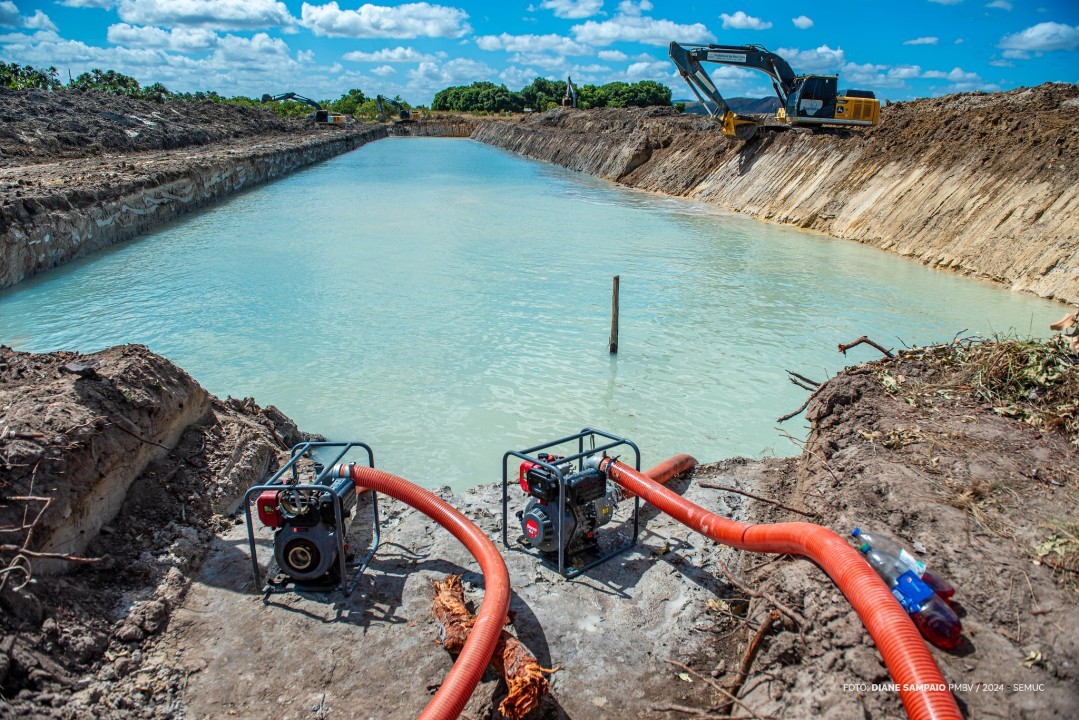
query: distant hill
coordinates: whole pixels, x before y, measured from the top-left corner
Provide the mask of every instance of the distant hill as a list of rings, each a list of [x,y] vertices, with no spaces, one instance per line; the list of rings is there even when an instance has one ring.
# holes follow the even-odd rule
[[[780,105],[778,98],[774,97],[760,98],[746,98],[739,97],[727,99],[727,103],[736,114],[774,113],[779,109]],[[703,103],[693,100],[676,100],[685,103],[685,112],[693,114],[709,114]]]

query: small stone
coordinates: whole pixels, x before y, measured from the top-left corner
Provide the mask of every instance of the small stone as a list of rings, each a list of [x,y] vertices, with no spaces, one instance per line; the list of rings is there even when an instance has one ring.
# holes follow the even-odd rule
[[[145,638],[145,632],[136,624],[129,622],[125,622],[115,633],[116,639],[122,642],[139,642]]]

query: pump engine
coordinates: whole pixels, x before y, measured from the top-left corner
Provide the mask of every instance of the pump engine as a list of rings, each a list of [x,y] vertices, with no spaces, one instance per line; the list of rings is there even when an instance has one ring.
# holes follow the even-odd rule
[[[524,510],[517,513],[526,543],[545,553],[558,553],[560,530],[562,547],[568,555],[595,545],[595,530],[611,521],[616,506],[625,497],[620,487],[608,483],[606,475],[597,468],[599,456],[587,458],[581,471],[575,472],[563,457],[540,453],[537,459],[560,470],[555,472],[541,464],[528,460],[521,463],[519,470],[519,485],[530,498]],[[559,512],[561,486],[564,486],[565,501],[563,511]]]
[[[294,489],[287,486],[281,489],[263,491],[257,499],[257,509],[260,520],[266,526],[274,529],[274,555],[279,568],[294,582],[319,585],[333,585],[340,581],[339,534],[346,532],[349,518],[356,503],[356,489],[351,477],[325,479],[325,489]]]

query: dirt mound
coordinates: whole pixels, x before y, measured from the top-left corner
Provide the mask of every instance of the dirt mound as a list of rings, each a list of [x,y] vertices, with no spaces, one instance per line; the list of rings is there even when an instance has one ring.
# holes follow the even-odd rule
[[[294,132],[308,125],[311,121],[285,120],[266,109],[242,107],[212,102],[175,100],[159,103],[131,99],[119,94],[94,91],[63,90],[51,92],[0,90],[0,166],[33,163],[65,158],[93,156],[105,152],[163,150],[205,145],[231,139]]]
[[[1079,178],[1079,170],[1073,161],[1079,153],[1079,136],[1074,132],[1079,84],[1046,83],[1040,86],[996,93],[968,93],[897,103],[883,109],[880,125],[863,131],[862,140],[893,158],[930,164],[951,162],[961,158],[973,158],[985,167],[1015,173],[1015,180],[1036,177],[1047,172],[1065,173],[1070,178]]]
[[[221,519],[241,491],[261,478],[287,445],[302,439],[294,424],[273,408],[260,409],[252,400],[213,399],[179,368],[141,346],[124,346],[85,356],[72,353],[37,355],[0,348],[0,462],[0,568],[12,568],[0,576],[0,717],[72,717],[72,703],[99,717],[169,717],[177,713],[177,671],[163,664],[144,664],[144,656],[188,587],[186,576],[197,567],[214,532],[229,524]],[[93,560],[60,577],[46,575],[47,563],[73,565],[48,555],[72,553]]]
[[[814,521],[843,533],[858,526],[887,533],[919,552],[921,561],[954,584],[966,641],[954,651],[933,650],[948,683],[969,686],[952,690],[970,717],[1069,718],[1079,702],[1079,587],[1076,576],[1079,482],[1079,452],[1064,431],[1034,428],[971,396],[970,369],[954,363],[954,351],[915,351],[897,359],[850,369],[825,385],[808,408],[813,431],[802,457],[765,468],[759,492],[820,516]],[[744,699],[764,713],[785,717],[901,717],[903,712],[897,693],[872,685],[891,682],[868,636],[842,596],[820,570],[805,561],[785,559],[749,576],[763,591],[785,599],[807,618],[804,643],[795,632],[770,635],[755,665],[758,675]],[[806,518],[756,502],[750,508],[763,521],[794,521]],[[1069,381],[1079,390],[1079,373]]]

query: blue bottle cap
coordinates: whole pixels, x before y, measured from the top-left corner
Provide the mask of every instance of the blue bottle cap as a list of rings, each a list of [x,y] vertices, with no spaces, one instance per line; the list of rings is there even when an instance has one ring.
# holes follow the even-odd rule
[[[858,537],[862,533],[861,532],[860,528],[855,527],[849,534],[853,537]]]

